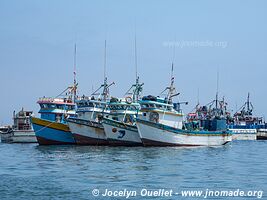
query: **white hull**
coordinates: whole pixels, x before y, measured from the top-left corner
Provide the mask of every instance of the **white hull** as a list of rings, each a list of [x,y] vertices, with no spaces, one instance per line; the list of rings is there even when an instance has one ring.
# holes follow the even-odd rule
[[[16,131],[16,129],[13,133],[12,137],[10,138],[12,138],[12,142],[15,143],[37,143],[37,139],[35,135],[35,132],[33,131]]]
[[[110,145],[130,146],[140,146],[142,145],[142,141],[141,140],[138,132],[137,127],[133,126],[125,125],[123,123],[109,120],[104,120],[103,124],[105,132],[106,135]]]
[[[255,134],[233,134],[233,140],[256,140],[257,139],[257,135]]]
[[[68,120],[68,125],[70,129],[70,130],[74,137],[76,142],[76,144],[83,145],[107,145],[108,143],[107,138],[105,134],[104,129],[102,125],[98,123],[95,123],[91,124],[90,121],[82,120],[77,119],[76,121],[72,120]]]
[[[9,133],[1,134],[1,140],[2,142],[11,143],[37,143],[37,140],[34,131],[25,131],[15,130]]]
[[[267,129],[259,129],[257,133],[257,140],[267,140]]]
[[[232,130],[233,136],[233,140],[256,140],[257,138],[257,130],[255,129],[230,129],[231,132]]]
[[[224,134],[214,135],[204,135],[183,134],[171,131],[157,127],[141,121],[137,121],[137,125],[139,134],[142,141],[145,146],[214,146],[223,145],[231,141],[232,141],[232,136],[227,134],[223,135]]]
[[[4,143],[11,143],[12,141],[12,137],[11,139],[12,135],[12,132],[8,132],[10,133],[1,133],[1,142]]]

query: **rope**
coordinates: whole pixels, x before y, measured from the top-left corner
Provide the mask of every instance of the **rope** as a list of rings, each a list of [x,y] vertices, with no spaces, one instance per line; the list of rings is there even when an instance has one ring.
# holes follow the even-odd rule
[[[39,130],[37,131],[34,132],[37,133],[43,130],[52,124],[56,123],[57,122],[52,122],[50,123]]]

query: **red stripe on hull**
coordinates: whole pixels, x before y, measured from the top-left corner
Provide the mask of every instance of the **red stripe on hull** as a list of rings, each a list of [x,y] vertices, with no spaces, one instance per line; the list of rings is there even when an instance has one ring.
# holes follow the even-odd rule
[[[135,142],[125,141],[110,139],[108,139],[109,145],[112,146],[127,146],[131,147],[138,146],[143,146],[143,144],[141,143]]]
[[[195,145],[179,144],[169,143],[156,141],[142,138],[143,139],[141,139],[144,146],[156,146],[160,147],[171,146],[182,146],[180,147],[185,146],[201,146],[199,145]]]
[[[257,136],[257,140],[267,140],[267,136]]]
[[[107,140],[103,139],[93,138],[84,136],[77,134],[73,134],[74,138],[76,142],[76,144],[81,145],[94,145],[98,146],[107,145],[110,143]]]
[[[205,146],[203,145],[197,145],[183,144],[179,144],[169,143],[156,141],[142,138],[143,139],[141,139],[144,146],[153,146],[164,147],[168,146],[173,147],[190,147]],[[229,142],[226,142],[221,145],[224,145],[228,143]]]
[[[61,142],[52,140],[46,139],[45,138],[36,136],[37,140],[40,146],[41,145],[68,145],[72,144],[72,145],[75,143]]]

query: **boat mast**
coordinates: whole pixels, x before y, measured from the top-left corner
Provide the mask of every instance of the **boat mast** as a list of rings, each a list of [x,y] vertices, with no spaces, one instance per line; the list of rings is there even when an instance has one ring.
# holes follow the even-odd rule
[[[197,106],[201,105],[200,104],[199,89],[198,87],[197,96]]]
[[[73,101],[75,101],[77,96],[77,88],[76,73],[76,57],[77,49],[76,44],[75,42],[74,51],[74,64],[73,79],[74,84],[73,87]]]
[[[165,89],[169,91],[168,92],[166,99],[167,99],[169,103],[170,102],[172,101],[172,97],[173,97],[179,94],[180,93],[176,94],[175,94],[174,79],[173,70],[174,72],[174,65],[172,61],[171,76],[171,81],[170,86]]]
[[[135,35],[135,68],[136,78],[136,82],[139,77],[138,76],[137,62],[137,47],[136,36],[136,32]]]
[[[139,83],[138,69],[137,62],[137,51],[136,36],[136,32],[135,34],[135,52],[134,50],[135,56],[135,75],[136,81],[126,93],[125,95],[130,94],[132,94],[133,102],[137,102],[140,98],[140,97],[142,90],[142,85],[143,87],[144,83]],[[130,92],[133,87],[133,93]]]
[[[57,98],[63,95],[68,97],[69,98],[73,100],[73,102],[75,102],[77,97],[77,86],[78,84],[76,78],[76,55],[77,51],[76,48],[76,44],[75,42],[74,48],[73,69],[73,84],[72,86],[68,86],[65,90],[56,96],[55,98]]]
[[[166,87],[166,89],[160,93],[163,94],[166,90],[168,91],[167,95],[165,99],[166,99],[167,103],[171,103],[172,102],[172,98],[179,95],[181,93],[175,93],[176,91],[174,84],[174,72],[173,74],[174,69],[174,65],[175,49],[175,45],[174,47],[173,56],[173,60],[171,66],[171,82],[169,87]]]
[[[104,101],[107,101],[109,97],[109,87],[114,84],[116,83],[112,82],[111,84],[108,84],[107,80],[106,71],[106,41],[105,39],[105,43],[104,58],[104,82],[96,91],[92,93],[92,97],[94,95],[98,95],[102,94],[100,95],[102,96]],[[102,88],[103,86],[103,91],[102,93],[96,93]]]
[[[219,88],[219,71],[217,71],[217,83],[216,96],[216,100],[215,101],[216,105],[216,109],[218,109],[218,96],[219,90],[218,92]]]
[[[102,94],[104,101],[107,101],[109,94],[108,86],[107,82],[106,71],[106,40],[105,40],[104,55],[104,84],[102,85],[103,89],[103,93]]]
[[[133,94],[133,102],[137,102],[139,100],[141,92],[142,92],[142,87],[144,83],[140,84],[139,81],[138,71],[137,58],[137,46],[136,35],[136,31],[135,34],[135,68],[136,82],[134,86],[133,84],[134,89]]]
[[[247,102],[247,109],[250,113],[250,93],[248,93]]]

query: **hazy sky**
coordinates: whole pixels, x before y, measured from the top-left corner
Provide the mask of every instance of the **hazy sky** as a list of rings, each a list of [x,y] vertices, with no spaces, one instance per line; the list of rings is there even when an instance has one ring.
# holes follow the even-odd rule
[[[0,0],[0,85],[1,89],[0,124],[10,123],[13,110],[18,110],[22,107],[33,111],[37,114],[39,108],[36,102],[41,96],[55,96],[72,83],[73,59],[74,43],[77,42],[77,76],[79,84],[79,94],[89,94],[103,82],[104,40],[107,39],[107,66],[108,80],[117,83],[111,90],[112,96],[122,96],[135,80],[134,57],[134,38],[136,26],[138,61],[138,68],[141,80],[144,84],[144,94],[152,94],[157,95],[169,84],[171,64],[173,57],[173,43],[176,47],[174,60],[175,80],[177,88],[181,93],[179,99],[183,101],[189,101],[189,105],[183,108],[187,112],[192,110],[196,103],[199,89],[200,93],[199,97],[202,104],[208,103],[215,97],[216,89],[216,76],[218,69],[220,74],[219,83],[220,96],[224,96],[233,110],[242,105],[249,91],[255,108],[255,113],[263,116],[267,114],[266,100],[267,96],[266,86],[267,80],[267,30],[266,26],[267,12],[267,1],[234,1],[230,0],[222,1],[203,1],[191,0],[187,1],[169,0],[120,0],[23,0]]]

